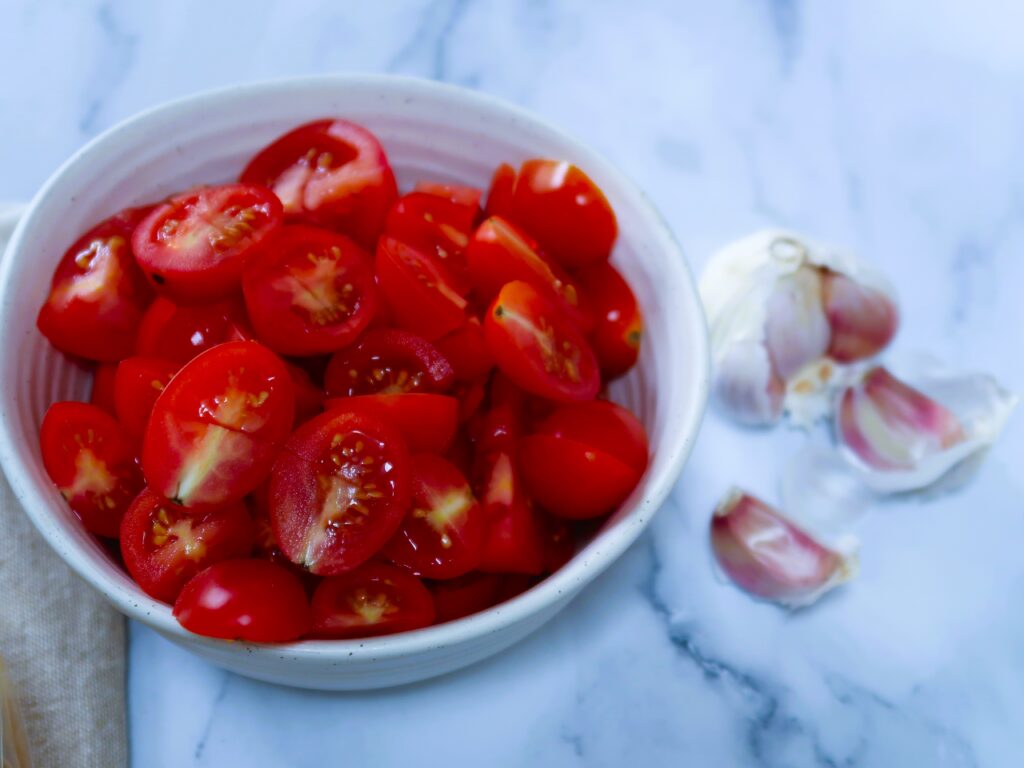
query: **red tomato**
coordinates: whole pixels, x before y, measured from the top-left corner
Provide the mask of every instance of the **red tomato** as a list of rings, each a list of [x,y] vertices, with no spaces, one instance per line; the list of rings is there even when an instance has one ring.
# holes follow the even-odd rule
[[[354,569],[373,556],[396,531],[410,502],[411,494],[409,454],[403,439],[393,427],[370,417],[345,410],[330,410],[298,428],[286,443],[273,468],[270,491],[270,512],[276,538],[283,552],[294,562],[319,575],[333,575]]]
[[[481,456],[479,495],[484,510],[485,532],[480,565],[480,570],[488,572],[537,574],[543,571],[544,559],[544,545],[540,523],[526,496],[517,472],[512,454],[504,451],[498,451]]]
[[[510,165],[504,162],[494,171],[487,194],[485,212],[488,217],[497,215],[506,216],[511,213],[516,179],[516,170]]]
[[[458,424],[467,423],[477,415],[486,398],[485,378],[476,381],[459,383],[453,392],[458,402]]]
[[[45,415],[40,429],[40,444],[44,466],[51,479],[90,532],[107,537],[118,537],[122,515],[143,485],[142,477],[135,459],[135,449],[130,438],[112,416],[93,405],[74,402],[59,402],[50,406]]]
[[[480,380],[488,374],[494,366],[494,360],[483,334],[482,324],[476,317],[469,317],[462,325],[434,342],[435,346],[451,365],[457,380],[463,382],[472,382]]]
[[[384,563],[370,562],[351,572],[327,578],[318,587],[312,598],[313,632],[316,637],[338,639],[392,634],[429,626],[434,621],[434,605],[430,594],[418,579],[404,570]]]
[[[459,327],[464,322],[467,302],[459,292],[452,278],[434,257],[386,235],[378,243],[376,255],[377,276],[380,288],[398,325],[431,340],[437,339]]]
[[[114,384],[116,416],[128,434],[138,443],[142,440],[153,406],[161,392],[180,367],[179,364],[156,358],[138,357],[130,357],[122,361],[118,366]]]
[[[286,216],[290,219],[338,230],[350,236],[366,249],[372,248],[383,227],[386,214],[397,195],[396,182],[383,148],[371,132],[344,119],[314,121],[299,127],[280,137],[253,158],[240,177],[241,182],[270,186],[282,202]]]
[[[478,209],[453,201],[447,197],[425,192],[414,192],[404,196],[397,201],[389,213],[384,230],[390,236],[417,250],[437,258],[453,281],[453,285],[460,294],[465,294],[469,287],[466,273],[465,250],[473,231]]]
[[[628,284],[611,264],[603,263],[579,270],[576,275],[577,283],[587,298],[594,321],[594,325],[590,333],[590,340],[603,375],[608,380],[625,374],[636,363],[643,334],[643,319],[636,299]]]
[[[537,433],[586,443],[613,456],[640,473],[646,470],[649,458],[649,450],[646,432],[642,424],[628,409],[609,401],[594,401],[561,406],[537,426]]]
[[[114,397],[114,380],[119,363],[99,363],[94,369],[92,389],[90,399],[90,403],[100,408],[111,415],[116,416]]]
[[[268,474],[280,444],[291,430],[294,418],[294,387],[284,363],[269,350],[254,342],[231,342],[212,348],[181,368],[156,401],[143,439],[142,466],[150,488],[186,507],[208,508],[239,500],[259,485]]]
[[[212,304],[199,306],[179,306],[159,296],[149,307],[142,319],[135,350],[136,355],[148,357],[158,357],[182,364],[187,362],[202,352],[224,342],[251,339],[253,335],[248,323],[242,302],[236,298]]]
[[[453,621],[489,608],[497,602],[503,579],[501,575],[474,571],[459,578],[427,583],[434,601],[436,623]]]
[[[474,234],[467,249],[467,265],[477,299],[489,304],[506,283],[516,280],[526,281],[541,293],[579,327],[586,329],[593,320],[581,307],[580,294],[571,278],[561,267],[545,258],[527,234],[500,216],[494,216],[483,222]]]
[[[371,257],[347,237],[326,230],[302,226],[285,227],[268,247],[251,262],[244,275],[243,284],[246,306],[251,320],[261,340],[280,354],[311,355],[331,352],[349,344],[368,326],[376,310],[377,294]]]
[[[465,208],[472,212],[473,220],[479,215],[482,196],[482,190],[468,186],[420,181],[415,186],[414,191],[421,192],[444,198]]]
[[[246,557],[251,553],[254,537],[253,525],[243,503],[238,502],[213,510],[197,513],[174,504],[145,488],[126,511],[120,527],[121,551],[125,565],[132,577],[147,594],[161,601],[172,603],[188,580],[209,565],[223,560]]]
[[[117,361],[131,354],[142,315],[151,297],[151,291],[135,262],[130,244],[133,227],[149,212],[148,207],[125,210],[100,223],[79,238],[64,254],[53,275],[50,293],[37,318],[37,326],[55,347],[69,354],[97,361]]]
[[[454,465],[439,456],[428,454],[420,454],[412,457],[412,507],[406,514],[400,528],[380,553],[395,564],[406,568],[417,576],[435,579],[455,578],[476,568],[480,560],[484,529],[483,514],[464,476]]]
[[[539,242],[546,253],[566,268],[572,269],[607,260],[617,235],[616,217],[603,193],[583,171],[566,161],[536,159],[523,162],[515,184],[510,218],[521,226]]]
[[[382,329],[368,332],[358,344],[335,354],[328,365],[325,377],[325,390],[330,397],[376,394],[400,394],[413,392],[440,393],[449,389],[454,379],[454,370],[433,344],[407,331]]]
[[[517,281],[506,284],[490,307],[484,322],[485,337],[501,371],[522,388],[534,394],[558,401],[589,400],[597,394],[600,384],[597,362],[587,342],[571,323],[532,286],[524,282]]]
[[[573,532],[568,523],[564,520],[544,515],[542,519],[543,557],[544,572],[549,573],[554,573],[570,561],[575,553],[575,542]]]
[[[315,385],[307,371],[291,363],[285,362],[285,366],[291,378],[294,387],[295,399],[295,426],[304,423],[322,412],[325,399],[324,392]]]
[[[225,639],[267,643],[290,642],[309,632],[311,624],[309,603],[302,585],[296,576],[284,568],[264,560],[229,560],[212,565],[195,576],[186,584],[174,604],[174,614],[183,627],[196,634]]]
[[[283,214],[280,202],[270,190],[263,187],[236,184],[202,188],[173,197],[166,203],[155,208],[134,230],[132,245],[138,264],[159,292],[179,303],[199,303],[225,298],[237,290],[247,261],[282,224]]]
[[[364,395],[327,399],[326,406],[327,410],[341,409],[363,414],[375,419],[387,422],[399,432],[412,452],[445,453],[450,446],[456,431],[459,403],[455,398],[443,395],[407,393],[397,394]]]

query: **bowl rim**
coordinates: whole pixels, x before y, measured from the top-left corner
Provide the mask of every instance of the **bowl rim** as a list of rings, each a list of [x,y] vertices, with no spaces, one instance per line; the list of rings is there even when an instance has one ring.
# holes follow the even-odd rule
[[[8,257],[0,260],[0,300],[15,283],[14,254],[22,247],[23,235],[40,204],[58,189],[65,175],[86,157],[114,142],[127,131],[137,131],[171,113],[233,99],[243,100],[289,89],[336,88],[377,88],[425,98],[454,100],[531,125],[531,129],[562,143],[571,144],[589,168],[597,167],[636,201],[636,205],[654,227],[659,246],[677,273],[677,284],[686,291],[679,304],[696,310],[688,320],[699,325],[693,336],[696,345],[687,351],[687,379],[693,395],[682,401],[679,428],[671,433],[662,449],[671,453],[658,475],[650,478],[648,491],[613,526],[602,531],[560,569],[512,600],[457,620],[417,630],[379,637],[348,640],[306,640],[274,645],[219,640],[192,634],[174,620],[170,607],[149,597],[138,588],[133,592],[109,579],[89,562],[89,557],[63,530],[48,511],[43,491],[29,479],[28,459],[16,443],[16,431],[10,409],[0,409],[0,461],[17,501],[48,544],[68,566],[124,614],[171,638],[217,651],[287,659],[327,659],[353,662],[402,657],[492,635],[541,613],[564,597],[567,601],[618,559],[638,539],[673,488],[694,445],[707,404],[710,370],[706,324],[691,270],[674,235],[645,193],[616,167],[584,143],[527,110],[496,97],[461,87],[414,77],[379,74],[330,74],[269,79],[207,90],[150,107],[115,124],[82,146],[54,171],[27,206],[7,246]],[[0,323],[0,344],[7,343],[7,324]]]

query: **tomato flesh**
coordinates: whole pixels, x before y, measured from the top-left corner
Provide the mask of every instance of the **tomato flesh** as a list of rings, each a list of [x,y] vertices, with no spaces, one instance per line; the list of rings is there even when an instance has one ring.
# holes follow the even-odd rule
[[[131,357],[121,361],[117,368],[114,384],[114,393],[116,414],[119,421],[130,436],[137,442],[141,442],[154,404],[163,390],[179,368],[179,364],[157,358]]]
[[[184,364],[202,352],[224,342],[250,339],[254,336],[248,324],[243,303],[236,298],[217,303],[195,306],[179,306],[162,297],[158,297],[149,307],[141,321],[135,351],[138,356],[157,357]]]
[[[325,375],[325,388],[328,395],[334,397],[375,394],[400,394],[417,392],[438,393],[446,391],[454,381],[454,370],[435,346],[413,334],[401,330],[372,330],[353,348],[340,351],[330,360]]]
[[[455,398],[444,395],[408,393],[394,394],[363,395],[328,399],[325,406],[329,410],[340,409],[363,414],[391,425],[401,434],[410,451],[417,453],[425,452],[443,454],[449,449],[456,431],[460,404]]]
[[[390,236],[420,251],[437,258],[453,281],[453,285],[460,294],[465,294],[469,287],[467,279],[465,253],[472,234],[478,209],[455,201],[447,196],[417,191],[404,196],[397,201],[389,213],[384,231]]]
[[[526,495],[511,453],[502,450],[482,456],[480,471],[479,496],[484,512],[485,530],[479,569],[486,572],[505,573],[539,574],[543,571],[544,557],[544,545],[539,521]]]
[[[459,327],[465,320],[468,303],[459,291],[455,282],[436,258],[392,237],[383,237],[378,243],[376,255],[377,274],[380,290],[384,295],[397,325],[422,336],[428,340],[435,340]]]
[[[485,215],[489,217],[497,215],[507,216],[511,213],[517,172],[510,164],[503,163],[494,171],[486,197]]]
[[[603,375],[606,380],[621,376],[634,366],[638,357],[643,334],[643,319],[636,299],[628,284],[613,266],[606,263],[592,266],[577,272],[576,277],[580,288],[588,300],[594,323],[589,337]]]

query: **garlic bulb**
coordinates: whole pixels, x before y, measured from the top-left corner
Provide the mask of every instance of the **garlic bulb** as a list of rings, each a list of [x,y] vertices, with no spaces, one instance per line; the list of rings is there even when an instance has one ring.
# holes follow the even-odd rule
[[[712,548],[719,565],[734,583],[755,596],[794,608],[811,604],[828,591],[855,576],[857,571],[856,544],[852,538],[844,538],[833,549],[820,543],[777,510],[751,495],[733,488],[715,510],[710,531]]]
[[[899,320],[893,291],[883,277],[852,255],[782,230],[766,230],[732,243],[713,256],[700,280],[700,292],[707,316],[716,373],[714,387],[718,402],[731,417],[748,424],[774,424],[787,411],[794,422],[805,426],[829,413],[833,389],[844,381],[843,365],[875,355],[891,341]]]

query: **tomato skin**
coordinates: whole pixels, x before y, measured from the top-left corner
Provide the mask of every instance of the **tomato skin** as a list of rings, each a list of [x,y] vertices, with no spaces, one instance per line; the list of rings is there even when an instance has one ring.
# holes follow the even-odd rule
[[[120,543],[123,561],[131,576],[148,595],[172,604],[188,580],[208,566],[219,561],[250,556],[254,540],[254,527],[244,505],[240,501],[217,509],[197,513],[175,504],[145,488],[132,503],[121,522]]]
[[[364,415],[335,408],[315,418],[295,431],[285,444],[273,467],[269,496],[270,512],[275,536],[283,552],[295,563],[318,575],[334,575],[354,569],[372,557],[397,530],[411,500],[410,457],[403,439],[392,426]]]
[[[255,156],[240,175],[241,182],[269,186],[281,200],[287,220],[330,228],[345,233],[366,249],[371,249],[382,230],[387,212],[397,196],[397,184],[383,148],[371,132],[354,123],[339,119],[325,119],[304,124],[280,137]]]
[[[451,278],[456,291],[464,295],[469,289],[466,272],[465,251],[473,231],[478,208],[459,203],[448,197],[426,192],[416,191],[401,197],[389,212],[385,226],[386,234],[412,247],[437,259]]]
[[[380,329],[368,332],[358,344],[335,354],[329,362],[325,375],[325,390],[330,397],[338,397],[373,394],[440,393],[449,389],[454,379],[454,371],[449,363],[434,345],[409,332],[391,329]]]
[[[496,364],[484,337],[482,324],[476,317],[469,317],[461,326],[434,342],[436,348],[448,361],[452,366],[456,380],[463,382],[475,382],[487,376]]]
[[[507,163],[503,163],[495,171],[492,177],[486,198],[485,215],[489,217],[497,215],[504,216],[510,215],[512,211],[514,190],[517,176],[515,169]]]
[[[603,375],[606,380],[617,378],[633,367],[637,361],[643,334],[643,318],[636,299],[628,284],[614,267],[606,263],[592,266],[578,271],[576,277],[578,284],[588,301],[594,324],[589,337]]]
[[[44,468],[71,508],[80,518],[85,528],[96,535],[113,538],[119,535],[121,518],[143,485],[142,476],[135,459],[135,448],[131,440],[114,418],[96,406],[74,402],[58,402],[50,406],[45,415],[40,430],[40,445]]]
[[[159,395],[180,367],[179,364],[157,358],[131,357],[121,361],[117,368],[114,383],[114,391],[116,415],[125,430],[137,443],[141,443],[151,411]]]
[[[469,484],[457,467],[440,457],[429,453],[412,456],[412,507],[406,514],[399,529],[381,551],[382,556],[420,577],[442,579],[458,577],[476,568],[480,560],[484,530],[483,513],[472,493]]]
[[[110,362],[97,364],[94,370],[92,388],[90,398],[90,403],[100,408],[109,414],[116,417],[114,397],[115,397],[114,388],[115,378],[119,363]]]
[[[220,562],[210,566],[193,577],[183,588],[174,605],[174,614],[183,627],[196,634],[223,639],[267,643],[292,642],[307,633],[312,625],[308,599],[298,578],[286,569],[267,561],[238,559]]]
[[[237,291],[246,263],[283,224],[282,205],[271,190],[257,186],[233,184],[214,187],[205,187],[178,195],[156,208],[137,225],[132,236],[132,247],[139,265],[156,291],[179,303],[194,304],[223,299]]]
[[[211,304],[196,306],[178,306],[166,298],[157,297],[142,317],[135,348],[135,355],[146,357],[158,357],[182,364],[214,346],[225,342],[251,339],[254,335],[248,324],[244,306],[238,297]]]
[[[536,433],[556,437],[564,438],[586,444],[611,455],[639,473],[645,472],[649,458],[649,450],[646,432],[642,424],[628,409],[609,401],[598,400],[593,402],[564,405],[559,407],[537,425]]]
[[[136,224],[149,212],[150,208],[132,208],[120,212],[98,224],[80,237],[64,254],[53,275],[50,292],[37,317],[37,327],[54,347],[68,354],[102,362],[117,361],[131,354],[142,315],[153,294],[132,255],[131,236]]]
[[[437,259],[392,237],[384,236],[378,243],[376,257],[378,283],[397,325],[433,341],[458,328],[465,321],[468,302],[459,292],[456,283]]]
[[[496,451],[478,456],[479,497],[484,510],[485,531],[479,569],[484,572],[503,573],[540,574],[544,569],[544,545],[539,521],[525,493],[512,452]]]
[[[434,604],[430,594],[418,579],[403,569],[385,563],[370,562],[353,571],[324,579],[312,597],[313,633],[316,637],[338,639],[387,635],[426,627],[434,622]]]
[[[509,217],[534,237],[549,256],[569,270],[608,260],[617,235],[617,224],[615,215],[603,193],[583,171],[568,162],[533,158],[523,163],[516,180]]]
[[[401,434],[411,452],[443,454],[448,450],[455,435],[460,404],[455,398],[444,395],[408,393],[396,394],[361,395],[351,397],[331,398],[326,401],[326,410],[338,409],[362,414],[390,424]]]
[[[327,230],[304,226],[290,226],[282,229],[265,250],[254,258],[245,272],[242,282],[248,315],[260,339],[278,353],[296,355],[314,355],[332,352],[353,342],[368,326],[377,310],[378,298],[371,257],[358,245],[346,237]]]
[[[545,573],[554,573],[568,563],[574,555],[576,547],[572,528],[565,520],[545,515],[542,519],[543,539],[543,565]]]
[[[593,352],[579,331],[529,283],[516,281],[506,284],[490,306],[484,321],[484,334],[500,370],[519,386],[532,393],[553,400],[563,402],[594,399],[600,387],[599,371]]]
[[[323,411],[325,398],[324,392],[314,384],[308,372],[304,369],[285,361],[285,366],[293,383],[295,398],[295,411],[294,424],[297,426],[308,421]]]
[[[497,602],[502,580],[502,575],[474,571],[456,579],[428,582],[427,586],[434,600],[436,624],[456,620],[487,609]]]

